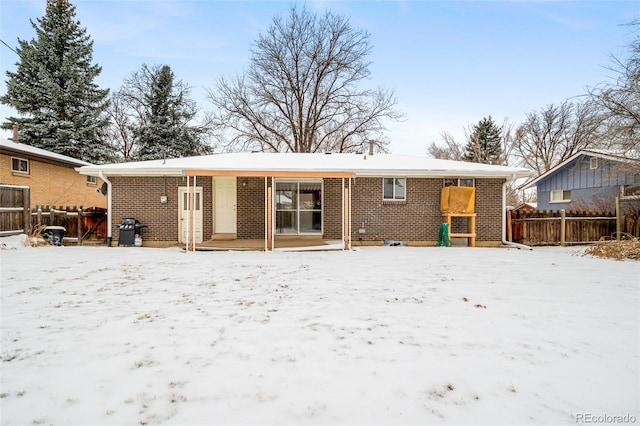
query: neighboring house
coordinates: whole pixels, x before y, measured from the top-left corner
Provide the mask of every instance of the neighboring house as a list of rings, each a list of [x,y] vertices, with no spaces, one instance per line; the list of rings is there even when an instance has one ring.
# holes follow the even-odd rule
[[[563,210],[605,212],[615,212],[615,197],[620,196],[622,203],[640,199],[640,160],[629,158],[609,151],[597,150],[583,150],[529,182],[521,186],[522,190],[535,186],[537,190],[537,210],[559,211]]]
[[[90,163],[3,138],[0,142],[0,184],[5,184],[29,187],[30,199],[30,208],[39,205],[81,207],[106,207],[107,203],[106,197],[98,191],[103,183],[101,179],[91,176],[80,175],[74,168],[84,166],[90,166]],[[14,131],[14,140],[17,139]]]
[[[440,196],[443,187],[448,185],[475,186],[477,245],[499,245],[504,238],[505,183],[514,179],[531,176],[529,169],[393,155],[274,153],[229,153],[196,157],[80,167],[79,172],[84,175],[104,177],[108,183],[108,197],[111,205],[109,222],[114,245],[118,237],[118,226],[124,218],[135,218],[148,227],[144,229],[144,245],[164,246],[173,244],[213,239],[264,240],[265,249],[273,249],[275,238],[286,236],[314,236],[327,240],[341,240],[346,248],[353,244],[381,244],[385,240],[398,240],[417,245],[435,245],[443,218],[440,209]]]
[[[537,203],[535,202],[523,202],[518,206],[513,209],[514,211],[525,212],[533,211],[537,209]]]

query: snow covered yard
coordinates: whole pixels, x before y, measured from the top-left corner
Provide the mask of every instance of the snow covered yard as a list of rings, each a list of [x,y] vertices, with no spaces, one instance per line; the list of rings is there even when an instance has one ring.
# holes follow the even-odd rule
[[[49,247],[1,251],[1,371],[0,408],[2,425],[262,424],[577,424],[589,416],[633,416],[640,423],[640,262],[624,262],[581,256],[582,249],[541,248],[530,251],[507,249],[372,247],[349,252],[183,252],[177,249],[82,247]]]

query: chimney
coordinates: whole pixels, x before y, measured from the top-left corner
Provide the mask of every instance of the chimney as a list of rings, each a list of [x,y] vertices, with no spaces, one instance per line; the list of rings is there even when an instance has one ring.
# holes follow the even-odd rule
[[[19,140],[19,138],[18,125],[14,123],[12,127],[12,141],[17,143]]]
[[[373,140],[369,140],[369,156],[373,156],[374,154],[374,149],[375,141]]]

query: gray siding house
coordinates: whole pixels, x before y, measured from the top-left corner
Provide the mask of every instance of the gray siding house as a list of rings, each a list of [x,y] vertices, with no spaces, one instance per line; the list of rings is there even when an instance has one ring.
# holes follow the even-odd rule
[[[560,164],[522,186],[522,190],[536,186],[537,192],[537,210],[558,211],[562,210],[606,212],[615,212],[615,197],[620,195],[621,203],[628,205],[640,203],[640,160],[632,159],[609,151],[597,150],[582,150]]]

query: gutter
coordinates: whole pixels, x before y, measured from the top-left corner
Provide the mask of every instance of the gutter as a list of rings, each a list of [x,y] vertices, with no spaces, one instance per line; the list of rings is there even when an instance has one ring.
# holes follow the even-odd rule
[[[112,185],[110,181],[105,177],[102,171],[98,171],[98,175],[107,185],[107,247],[111,247],[112,239]]]
[[[532,247],[522,244],[511,242],[506,240],[506,187],[508,184],[516,179],[516,175],[514,174],[508,179],[506,179],[502,186],[502,209],[501,232],[501,243],[504,245],[521,249],[533,250]]]

